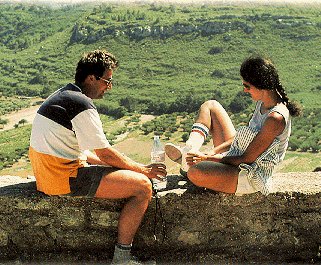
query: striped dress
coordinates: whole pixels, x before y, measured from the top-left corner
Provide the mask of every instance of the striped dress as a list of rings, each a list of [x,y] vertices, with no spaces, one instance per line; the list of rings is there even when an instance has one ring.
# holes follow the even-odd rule
[[[249,164],[241,163],[239,167],[241,171],[246,171],[249,182],[255,189],[266,195],[270,193],[272,188],[272,174],[275,167],[284,158],[291,130],[291,122],[288,110],[284,104],[279,104],[266,113],[262,114],[260,110],[262,105],[262,101],[258,101],[256,105],[255,111],[247,127],[240,127],[237,131],[232,144],[226,156],[233,156],[242,155],[253,139],[263,126],[265,120],[270,113],[274,112],[278,112],[284,117],[286,125],[284,130],[272,143],[253,163]]]

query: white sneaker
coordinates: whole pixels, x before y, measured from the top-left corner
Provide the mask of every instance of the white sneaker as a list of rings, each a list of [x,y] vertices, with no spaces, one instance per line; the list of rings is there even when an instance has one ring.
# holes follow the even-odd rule
[[[178,146],[171,143],[166,143],[165,146],[165,152],[168,157],[173,161],[180,164],[182,163],[182,149]]]
[[[111,265],[156,265],[156,261],[152,261],[140,262],[135,256],[131,255],[130,251],[128,250],[123,250],[115,246],[115,250],[113,259],[111,263]]]
[[[177,163],[181,164],[181,166],[180,173],[184,176],[186,176],[186,172],[188,171],[189,167],[186,162],[186,156],[188,152],[192,149],[192,147],[187,145],[182,148],[178,146],[171,143],[167,143],[166,145],[165,143],[165,152],[168,157],[173,161]]]
[[[114,259],[111,264],[112,265],[156,265],[156,261],[150,261],[140,262],[135,258],[137,257],[132,257],[132,259],[128,260],[115,262]]]
[[[111,264],[112,265],[143,265],[143,263],[138,262],[140,261],[133,260],[129,260],[116,262],[113,260]]]
[[[182,157],[181,161],[182,159],[181,167],[182,171],[183,171],[187,172],[189,168],[189,166],[187,164],[186,159],[187,153],[191,151],[192,149],[192,147],[188,145],[186,145],[182,150]]]

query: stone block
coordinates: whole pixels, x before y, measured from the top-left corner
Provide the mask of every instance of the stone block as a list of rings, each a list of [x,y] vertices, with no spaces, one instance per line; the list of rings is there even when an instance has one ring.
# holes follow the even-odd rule
[[[153,198],[134,241],[134,251],[143,257],[147,254],[162,264],[174,263],[179,260],[183,263],[198,264],[204,262],[208,264],[225,263],[264,263],[307,262],[316,261],[321,243],[321,194],[317,192],[307,194],[295,191],[287,192],[278,192],[265,196],[258,193],[240,197],[213,192],[198,188],[185,181],[183,185],[177,185],[183,181],[179,176],[170,176],[168,190],[159,193],[160,199]],[[99,260],[103,252],[104,262],[111,257],[117,234],[117,225],[120,211],[123,205],[123,201],[83,198],[45,196],[35,190],[35,185],[27,185],[7,188],[0,185],[0,260],[7,259],[15,260],[22,256],[31,262],[37,260],[57,262],[54,258],[59,254],[59,258],[74,256],[73,260],[80,260],[84,257],[90,257],[89,260]]]
[[[120,214],[119,212],[105,211],[91,211],[91,218],[92,226],[96,228],[102,228],[113,227],[117,227],[118,223],[118,219]]]
[[[75,229],[75,228],[79,229],[83,229],[85,225],[85,214],[84,209],[74,207],[72,208],[67,207],[67,208],[58,209],[56,213],[55,219],[57,224],[60,224],[62,228],[67,229]]]
[[[0,247],[6,247],[8,244],[8,233],[4,230],[0,228]]]

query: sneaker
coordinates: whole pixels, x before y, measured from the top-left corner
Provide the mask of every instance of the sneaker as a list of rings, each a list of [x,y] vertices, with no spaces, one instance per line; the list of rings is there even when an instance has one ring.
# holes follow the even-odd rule
[[[173,161],[180,164],[182,163],[182,149],[178,146],[175,145],[171,143],[166,143],[165,146],[165,152],[168,157]]]
[[[190,146],[186,146],[182,148],[171,143],[167,143],[166,145],[165,143],[165,152],[168,157],[173,161],[180,164],[181,166],[180,170],[181,176],[182,174],[185,178],[187,176],[187,172],[189,168],[189,167],[186,162],[186,154],[193,148]]]
[[[130,250],[125,250],[121,249],[116,246],[115,245],[115,250],[113,259],[111,263],[111,265],[156,265],[156,262],[154,261],[150,261],[142,262],[138,261],[138,260],[135,256],[131,255]]]
[[[111,265],[142,265],[144,264],[136,260],[128,260],[126,261],[120,261],[118,262],[112,261]]]
[[[130,255],[126,255],[126,257],[123,256],[119,257],[115,257],[114,255],[113,261],[112,259],[111,265],[143,265],[143,263],[139,262],[137,258],[134,256]]]
[[[192,149],[192,147],[188,145],[187,145],[183,148],[182,149],[182,156],[181,171],[183,171],[187,172],[189,168],[189,164],[188,166],[186,160],[187,153],[191,151]]]

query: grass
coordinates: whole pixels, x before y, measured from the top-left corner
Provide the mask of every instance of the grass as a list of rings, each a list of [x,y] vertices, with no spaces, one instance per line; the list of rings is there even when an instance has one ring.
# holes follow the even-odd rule
[[[308,119],[309,113],[320,109],[321,93],[320,87],[321,75],[320,69],[321,53],[321,39],[320,28],[321,22],[320,7],[289,6],[231,6],[227,7],[211,5],[202,6],[160,5],[153,4],[124,6],[104,4],[76,5],[53,9],[39,5],[3,4],[0,8],[1,15],[0,46],[0,111],[2,115],[15,109],[24,108],[28,101],[17,99],[17,95],[47,97],[51,92],[73,80],[75,64],[83,52],[103,47],[114,53],[120,61],[120,67],[114,74],[115,84],[110,94],[100,102],[121,108],[122,113],[161,114],[173,111],[170,107],[172,103],[176,103],[186,96],[192,94],[193,103],[198,106],[200,100],[213,98],[214,93],[219,90],[224,106],[238,99],[236,95],[242,88],[238,70],[240,64],[244,58],[254,53],[265,54],[272,58],[278,69],[282,82],[287,89],[290,98],[299,101],[305,108],[307,115],[298,122],[294,122],[293,138],[298,149],[311,150],[312,144],[317,151],[321,143],[319,116]],[[161,26],[173,31],[180,26],[195,26],[199,27],[186,35],[178,32],[165,36],[158,35],[150,37],[134,36],[129,33],[150,26]],[[105,132],[111,141],[117,143],[117,134],[121,134],[129,127],[125,116],[122,120],[103,118]],[[311,162],[302,163],[302,169],[309,171],[321,164],[309,153],[298,153],[298,159],[302,161],[306,155]],[[86,32],[83,38],[72,42],[75,23]],[[138,132],[130,131],[128,140],[134,134],[140,144],[151,141],[151,137],[142,135]],[[0,138],[21,143],[17,150],[24,150],[26,143],[1,132]],[[220,25],[218,32],[209,34],[201,29],[210,23]],[[14,149],[5,147],[6,156],[13,161],[19,159]],[[147,162],[149,156],[130,150],[131,155],[141,161]],[[179,141],[181,133],[174,133],[170,140]],[[114,29],[122,34],[116,35],[105,33]],[[25,140],[29,137],[26,130],[20,137]],[[308,146],[300,146],[303,140]],[[209,53],[214,48],[218,53]],[[133,143],[133,149],[139,147]],[[135,123],[129,126],[139,126]]]
[[[281,171],[286,173],[289,172],[310,172],[317,168],[321,166],[320,162],[321,160],[321,153],[312,154],[310,153],[305,153],[288,151],[286,154],[284,162],[284,166]]]
[[[126,134],[126,137],[113,145],[116,149],[138,162],[148,164],[150,160],[150,151],[152,147],[153,138],[153,134],[144,135],[139,129],[135,129]],[[315,168],[320,167],[321,153],[314,154],[310,153],[288,151],[282,164],[279,171],[284,173],[291,172],[312,172]],[[15,175],[23,177],[26,177],[33,174],[30,163],[27,156],[22,156],[22,159],[15,158],[15,163],[11,167],[0,170],[0,175]],[[129,123],[127,122],[133,118],[128,116],[117,120],[102,116],[102,119],[104,124],[104,128],[108,128],[109,133],[115,132],[124,129],[124,125]],[[178,132],[173,134],[171,138],[162,137],[161,139],[164,145],[167,142],[173,142],[182,146],[184,144],[181,140],[181,133]],[[166,157],[166,163],[169,174],[177,174],[179,171],[179,165],[173,162]],[[12,137],[21,137],[21,130],[26,130],[29,132],[31,126],[25,126],[17,129],[11,130],[6,133]],[[8,144],[7,148],[1,150],[8,150],[11,154],[15,149],[15,145]],[[130,125],[139,126],[143,122],[135,122]],[[203,149],[211,148],[211,143],[208,143]],[[3,147],[5,141],[2,141],[1,146]],[[28,145],[28,141],[26,141],[26,149]],[[16,143],[19,140],[15,140]]]

